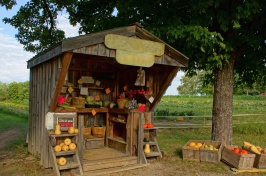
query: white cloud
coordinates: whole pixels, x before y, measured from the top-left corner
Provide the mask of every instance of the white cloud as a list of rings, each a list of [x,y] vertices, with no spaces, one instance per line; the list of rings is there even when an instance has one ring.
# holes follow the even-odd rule
[[[183,71],[179,71],[176,76],[173,80],[171,84],[166,91],[164,95],[178,95],[177,87],[181,85],[181,84],[180,80],[182,76],[184,76],[185,73]]]
[[[16,34],[4,34],[5,28],[1,27],[0,30],[0,39],[1,37],[0,44],[0,82],[9,83],[14,81],[19,82],[24,82],[28,80],[29,80],[29,69],[27,69],[27,61],[33,57],[34,55],[33,53],[27,52],[23,50],[23,45],[19,44],[19,43],[13,36]],[[65,31],[66,37],[71,37],[78,36],[78,26],[73,27],[69,24],[68,20],[68,16],[64,15],[61,15],[58,20],[59,24],[58,25],[59,28]]]
[[[1,37],[0,44],[0,81],[5,83],[9,83],[14,81],[19,82],[24,82],[28,80],[29,80],[29,70],[27,69],[27,65],[26,61],[33,57],[33,54],[25,51],[23,50],[23,46],[16,41],[13,37],[0,33],[0,39]]]

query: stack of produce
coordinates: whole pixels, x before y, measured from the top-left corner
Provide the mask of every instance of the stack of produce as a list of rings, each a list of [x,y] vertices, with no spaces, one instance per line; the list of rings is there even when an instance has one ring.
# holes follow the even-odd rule
[[[243,144],[243,148],[256,154],[266,154],[266,148],[264,148],[264,149],[259,146],[256,146],[248,142],[244,141]]]

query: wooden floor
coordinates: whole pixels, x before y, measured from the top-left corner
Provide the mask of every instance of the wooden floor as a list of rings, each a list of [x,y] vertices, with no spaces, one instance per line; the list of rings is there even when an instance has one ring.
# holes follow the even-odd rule
[[[128,154],[123,153],[114,149],[106,147],[104,147],[102,148],[86,150],[83,153],[83,160],[86,161],[90,161],[106,159],[113,158],[128,156]]]

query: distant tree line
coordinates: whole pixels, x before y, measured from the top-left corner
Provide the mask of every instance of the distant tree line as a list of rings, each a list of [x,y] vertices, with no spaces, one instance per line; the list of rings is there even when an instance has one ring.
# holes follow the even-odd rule
[[[29,100],[29,81],[25,81],[27,82],[14,82],[8,83],[10,84],[0,82],[0,101],[6,101],[21,102],[25,102]]]
[[[177,90],[180,95],[202,95],[213,94],[213,83],[208,80],[212,80],[210,79],[205,79],[211,76],[211,74],[206,71],[196,71],[196,74],[193,76],[189,76],[186,74],[180,79],[181,85],[177,87]],[[244,95],[242,94],[251,95],[257,95],[266,92],[266,87],[261,83],[257,81],[251,85],[247,84],[249,83],[242,82],[239,80],[239,76],[235,73],[234,84],[234,95]]]

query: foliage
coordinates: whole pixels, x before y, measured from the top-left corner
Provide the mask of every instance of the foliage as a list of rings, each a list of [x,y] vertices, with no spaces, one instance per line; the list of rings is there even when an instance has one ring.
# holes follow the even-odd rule
[[[0,82],[0,101],[4,101],[8,99],[8,84]]]
[[[71,24],[81,24],[80,32],[89,33],[138,22],[145,26],[147,29],[179,50],[190,58],[187,74],[193,75],[197,70],[206,70],[211,73],[209,79],[214,80],[213,120],[214,122],[213,134],[215,139],[220,140],[220,137],[226,136],[226,143],[230,143],[232,135],[231,121],[232,111],[233,83],[233,73],[239,74],[239,80],[250,85],[256,81],[262,85],[266,85],[265,53],[266,51],[265,33],[266,23],[266,0],[248,1],[214,0],[206,1],[202,0],[196,1],[192,0],[168,1],[162,0],[130,1],[101,1],[97,0],[85,1],[79,1],[69,0],[65,1],[53,0],[32,0],[24,6],[20,8],[19,12],[12,19],[5,18],[4,21],[19,29],[16,38],[24,45],[26,50],[38,52],[46,48],[59,41],[63,38],[63,31],[57,29],[55,23],[58,13],[65,8],[70,15],[69,17]],[[114,10],[118,12],[114,16]]]
[[[8,99],[13,101],[20,102],[26,101],[26,103],[29,98],[29,81],[25,81],[27,82],[22,82],[16,83],[18,82],[10,82],[12,83],[8,84],[7,91]]]

